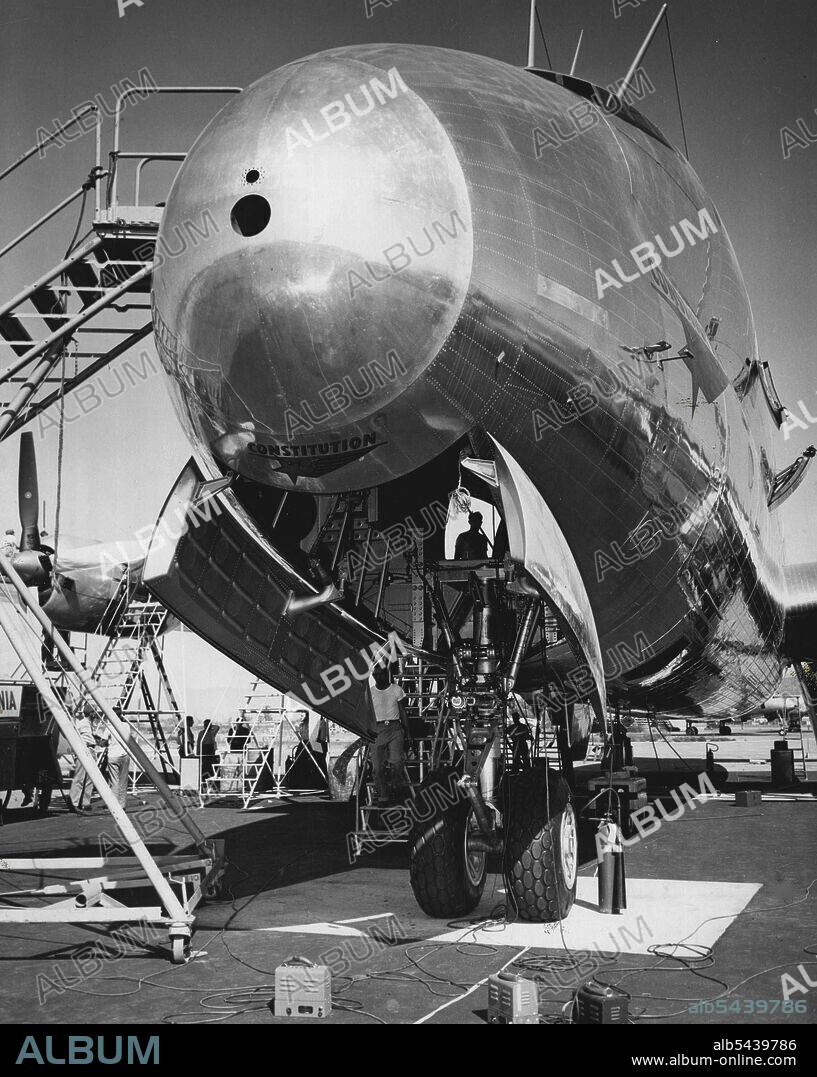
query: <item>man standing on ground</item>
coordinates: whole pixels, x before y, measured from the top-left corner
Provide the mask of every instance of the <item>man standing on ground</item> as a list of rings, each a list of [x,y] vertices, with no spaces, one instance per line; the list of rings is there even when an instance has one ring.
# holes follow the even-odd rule
[[[187,715],[179,726],[177,734],[179,746],[179,752],[180,758],[190,757],[195,755],[196,736],[194,729],[194,719],[192,715]]]
[[[109,783],[121,807],[125,808],[127,803],[130,756],[120,741],[118,737],[112,735],[108,729],[108,751],[107,755]],[[122,719],[127,724],[126,720]]]
[[[405,743],[409,736],[408,720],[405,708],[405,694],[401,686],[391,683],[391,675],[387,666],[376,666],[373,670],[374,683],[369,685],[377,731],[377,736],[373,747],[372,758],[375,798],[375,803],[382,805],[389,802],[387,783],[404,787]],[[390,783],[385,779],[387,762],[390,769]]]
[[[90,810],[93,786],[84,766],[75,755],[75,767],[69,794],[69,798],[74,810],[80,811]],[[95,739],[89,715],[84,713],[76,720],[75,727],[86,748],[93,757],[95,749]]]

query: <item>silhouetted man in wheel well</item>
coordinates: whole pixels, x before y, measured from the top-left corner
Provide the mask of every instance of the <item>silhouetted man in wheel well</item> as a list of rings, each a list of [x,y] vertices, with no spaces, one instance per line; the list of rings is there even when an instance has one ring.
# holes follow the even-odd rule
[[[469,530],[461,533],[456,540],[454,557],[458,560],[476,560],[488,557],[488,538],[482,531],[483,518],[481,512],[470,512],[468,517],[469,525]]]

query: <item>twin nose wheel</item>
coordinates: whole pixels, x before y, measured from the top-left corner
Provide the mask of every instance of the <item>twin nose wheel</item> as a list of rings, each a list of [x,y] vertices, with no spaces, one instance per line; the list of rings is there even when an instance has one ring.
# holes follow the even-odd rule
[[[565,919],[574,901],[577,881],[578,851],[576,819],[567,782],[554,771],[541,767],[534,767],[504,779],[508,784],[499,800],[505,807],[503,868],[508,889],[508,898],[521,920],[548,922]],[[431,807],[427,817],[415,824],[411,837],[410,880],[415,897],[423,911],[436,918],[460,917],[476,908],[482,896],[487,876],[488,853],[474,848],[469,836],[480,833],[469,802],[465,799],[450,805],[435,793],[455,787],[456,771],[447,768],[429,775],[416,794]]]

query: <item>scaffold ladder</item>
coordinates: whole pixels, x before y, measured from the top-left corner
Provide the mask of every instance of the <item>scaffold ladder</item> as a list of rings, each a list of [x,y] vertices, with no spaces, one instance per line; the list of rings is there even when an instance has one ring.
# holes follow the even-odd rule
[[[239,713],[239,719],[248,725],[246,739],[239,751],[229,751],[214,765],[212,774],[202,781],[201,795],[208,800],[240,797],[244,811],[260,793],[258,788],[263,777],[268,775],[278,794],[280,789],[269,760],[270,751],[274,749],[275,736],[284,713],[283,696],[259,680],[255,680]]]
[[[160,640],[172,617],[165,607],[154,601],[127,597],[132,593],[127,579],[123,579],[118,609],[112,619],[109,636],[92,672],[92,676],[107,703],[130,722],[135,733],[163,770],[166,779],[170,779],[175,769],[167,739],[165,724],[175,733],[182,717],[163,659]],[[155,700],[145,670],[148,658],[152,658],[158,677],[158,693]],[[166,697],[169,707],[160,709],[162,690]],[[134,786],[141,773],[135,769],[132,776]]]
[[[223,842],[207,839],[191,817],[186,805],[172,793],[128,726],[110,707],[86,670],[38,604],[8,558],[0,553],[0,625],[60,730],[106,806],[133,856],[80,858],[8,858],[4,864],[4,874],[32,872],[57,878],[62,870],[91,869],[101,873],[0,894],[0,923],[94,923],[151,922],[167,926],[174,963],[182,963],[188,955],[195,909],[206,893],[216,892],[223,870]],[[79,700],[85,714],[91,706],[98,721],[103,722],[133,760],[148,775],[165,805],[185,828],[197,849],[194,853],[153,858],[125,808],[120,805],[75,725],[78,712],[71,709]],[[70,699],[58,697],[40,665],[40,629],[59,652],[71,691]],[[113,891],[124,889],[154,889],[161,905],[130,907],[114,898]],[[18,904],[25,897],[56,899],[32,908]]]
[[[404,761],[403,775],[410,794],[406,801],[413,799],[429,772],[444,763],[450,762],[456,746],[448,728],[453,714],[449,706],[447,686],[447,670],[444,665],[421,656],[409,655],[402,660],[399,682],[406,695],[406,714],[414,734],[412,756]],[[389,806],[393,816],[401,817],[400,825],[390,827],[384,817],[384,810],[374,802],[374,784],[368,775],[373,743],[362,742],[357,750],[358,770],[354,793],[357,826],[348,836],[350,858],[356,858],[364,853],[394,843],[406,843],[409,839],[409,828],[396,805]]]

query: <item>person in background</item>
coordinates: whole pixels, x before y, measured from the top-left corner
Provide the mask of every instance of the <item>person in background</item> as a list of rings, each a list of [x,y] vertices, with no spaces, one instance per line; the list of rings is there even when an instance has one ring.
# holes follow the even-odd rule
[[[377,736],[372,749],[372,763],[374,784],[375,804],[382,806],[390,802],[388,786],[404,786],[405,746],[409,736],[408,721],[405,706],[405,693],[400,686],[392,683],[390,669],[386,666],[375,666],[373,670],[373,683],[368,683],[377,730]]]
[[[529,742],[533,742],[533,736],[530,729],[517,712],[514,716],[512,725],[508,732],[512,748],[512,768],[514,773],[530,768],[530,751]]]
[[[321,727],[325,727],[324,720],[318,715],[305,710],[293,712],[293,716],[298,714],[302,716],[297,726],[293,726],[298,742],[291,757],[288,757],[285,768],[284,786],[289,790],[310,790],[326,788],[328,782],[326,766],[326,734],[321,732]]]
[[[216,740],[219,729],[209,718],[205,723],[197,739],[196,751],[201,759],[201,781],[211,777],[219,758],[216,748]]]
[[[178,733],[179,752],[180,758],[186,758],[194,755],[196,750],[196,738],[194,730],[194,719],[192,715],[187,715],[179,726]]]
[[[93,786],[85,768],[75,755],[75,767],[69,794],[69,800],[74,810],[79,812],[90,811]],[[90,718],[87,713],[83,713],[76,721],[75,728],[89,752],[93,755],[95,750],[96,740]]]
[[[329,741],[329,728],[327,720],[322,716],[318,716],[314,736],[314,749],[325,757],[328,753]]]
[[[250,727],[248,723],[242,719],[238,719],[230,728],[228,734],[228,750],[231,752],[242,752],[250,734]]]
[[[488,538],[482,531],[483,516],[478,512],[470,512],[468,517],[469,525],[469,530],[458,535],[456,540],[454,557],[458,560],[474,560],[486,558],[488,554]]]
[[[327,761],[329,738],[327,720],[322,716],[313,713],[309,726],[309,748],[321,771],[328,781]]]
[[[116,735],[112,735],[110,728],[106,725],[105,730],[99,737],[107,747],[107,774],[108,782],[120,806],[125,808],[127,803],[130,756]],[[122,720],[127,726],[127,719]]]
[[[17,546],[15,538],[15,532],[11,529],[7,529],[1,543],[0,541],[0,548],[7,559],[12,559],[17,551]]]
[[[220,791],[239,793],[252,784],[255,774],[249,758],[252,749],[247,747],[250,737],[250,726],[241,716],[229,726],[226,741],[226,750],[220,760]]]

